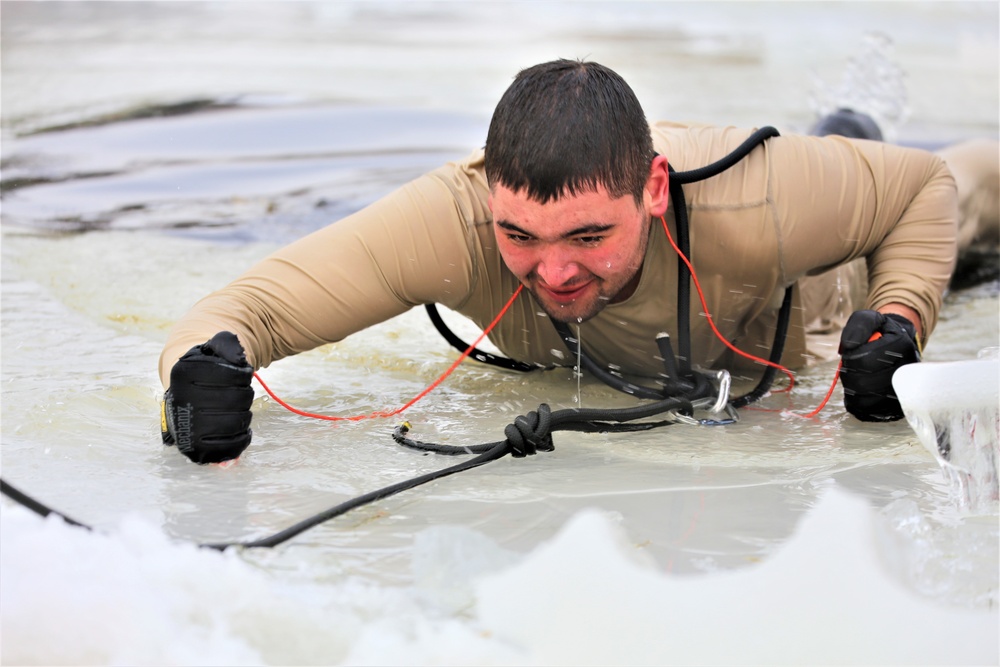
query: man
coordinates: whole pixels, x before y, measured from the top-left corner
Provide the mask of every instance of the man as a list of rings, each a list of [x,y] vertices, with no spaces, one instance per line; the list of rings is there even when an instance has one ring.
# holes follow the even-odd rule
[[[664,373],[655,335],[664,331],[677,338],[677,255],[670,247],[660,219],[675,227],[668,163],[679,172],[700,167],[725,157],[751,134],[748,130],[648,123],[633,92],[617,74],[599,64],[562,60],[531,67],[517,76],[496,107],[484,150],[425,175],[359,212],[274,253],[229,286],[201,301],[176,325],[161,357],[160,370],[165,387],[164,438],[200,464],[237,457],[250,443],[251,369],[344,337],[424,303],[442,303],[485,327],[521,284],[527,288],[490,335],[492,342],[511,358],[545,367],[571,362],[550,319],[578,326],[586,351],[601,366],[615,365],[625,375],[656,378]],[[845,138],[773,137],[719,176],[685,186],[693,262],[715,323],[726,339],[754,355],[767,356],[785,288],[861,257],[867,257],[869,285],[863,310],[850,318],[843,335],[845,404],[859,419],[886,420],[902,416],[889,384],[894,368],[919,359],[917,348],[933,330],[954,261],[957,211],[954,181],[941,161],[929,153]],[[697,299],[691,299],[691,364],[734,369],[747,366],[712,334]],[[804,363],[804,322],[814,314],[794,310],[783,362],[793,367]]]

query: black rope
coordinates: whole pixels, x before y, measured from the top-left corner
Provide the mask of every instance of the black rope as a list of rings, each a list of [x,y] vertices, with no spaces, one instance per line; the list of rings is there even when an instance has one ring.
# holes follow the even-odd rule
[[[771,126],[764,126],[754,132],[733,151],[714,163],[698,168],[680,172],[673,172],[671,179],[678,179],[680,183],[687,184],[701,181],[719,174],[735,165],[760,144],[769,138],[780,136],[778,130]]]
[[[77,521],[62,513],[54,510],[50,508],[24,493],[0,478],[0,492],[30,510],[43,517],[54,515],[61,517],[64,521],[72,525],[84,528],[88,530],[93,530],[90,526]]]
[[[271,536],[253,541],[205,544],[199,546],[220,550],[232,547],[255,548],[276,546],[311,528],[359,507],[453,474],[474,468],[503,457],[508,453],[517,458],[533,455],[541,451],[554,451],[552,432],[558,430],[593,432],[620,432],[646,430],[675,423],[669,419],[655,422],[631,423],[637,420],[672,411],[690,415],[693,411],[691,403],[683,398],[671,398],[652,403],[620,409],[566,409],[552,412],[547,404],[541,404],[537,410],[518,417],[504,429],[505,440],[463,447],[421,442],[406,437],[410,427],[405,422],[394,430],[393,437],[396,442],[406,447],[448,455],[477,454],[474,458],[462,463],[394,484],[347,501],[315,515]]]
[[[203,548],[222,550],[232,547],[253,548],[271,548],[287,541],[307,530],[357,508],[444,477],[480,466],[509,454],[518,458],[555,450],[551,432],[559,430],[587,432],[627,432],[644,430],[672,424],[673,420],[633,423],[637,420],[672,411],[690,415],[693,411],[691,403],[683,398],[671,398],[648,404],[620,409],[566,409],[552,412],[547,404],[541,404],[537,410],[518,417],[504,429],[505,440],[466,447],[459,447],[420,442],[407,438],[408,423],[395,428],[393,437],[399,444],[412,448],[444,454],[477,454],[474,458],[452,466],[387,486],[331,507],[270,536],[254,540],[198,544]],[[92,528],[42,504],[0,478],[0,493],[44,517],[53,513],[71,524],[88,530]]]
[[[768,360],[773,364],[779,364],[787,337],[788,326],[790,322],[793,293],[793,287],[789,286],[785,291],[781,308],[780,308],[770,355]],[[778,369],[774,366],[767,366],[764,373],[756,387],[746,394],[731,400],[730,404],[735,408],[742,408],[762,398],[769,390],[772,385]]]
[[[671,170],[670,190],[674,208],[678,247],[685,256],[691,259],[689,238],[687,209],[682,184],[697,182],[715,176],[733,166],[748,155],[756,146],[769,138],[779,136],[779,132],[774,127],[766,126],[756,131],[732,152],[710,165],[682,172]],[[678,330],[680,334],[680,362],[682,366],[689,364],[690,352],[690,272],[685,262],[679,261],[678,266]],[[769,359],[774,364],[780,363],[790,321],[793,289],[790,285],[785,291],[783,302],[778,315],[778,320]],[[734,408],[741,408],[760,399],[769,391],[777,372],[775,366],[768,366],[756,387],[746,394],[729,401]]]
[[[506,442],[501,442],[498,446],[481,454],[475,458],[456,465],[387,486],[339,504],[304,520],[268,537],[244,542],[227,542],[202,544],[198,546],[222,551],[230,547],[255,548],[271,548],[287,541],[307,530],[364,505],[372,503],[435,480],[460,472],[471,469],[500,458],[506,454]]]
[[[701,181],[715,176],[730,168],[736,164],[767,139],[779,135],[774,127],[766,126],[754,132],[734,150],[719,160],[706,166],[682,172],[676,171],[668,164],[670,179],[669,189],[674,213],[677,245],[683,256],[692,261],[690,246],[689,223],[685,194],[682,185]],[[681,376],[688,376],[691,372],[690,305],[690,291],[691,275],[686,262],[678,261],[677,302],[677,328],[679,336],[678,359]]]
[[[769,125],[757,130],[733,151],[719,160],[703,167],[681,172],[675,171],[667,165],[671,175],[670,190],[674,210],[678,249],[691,260],[686,201],[681,184],[697,182],[713,177],[735,165],[766,139],[779,136],[779,132]],[[685,262],[678,261],[678,329],[680,333],[679,360],[683,372],[690,369],[690,272]],[[774,364],[780,363],[790,321],[793,289],[790,285],[785,291],[783,302],[779,312],[777,325],[769,359]],[[768,366],[756,387],[746,394],[729,401],[734,408],[741,408],[760,399],[768,392],[773,383],[777,370],[774,366]]]
[[[466,446],[443,445],[418,441],[406,437],[410,427],[405,422],[394,430],[393,437],[397,443],[411,448],[447,455],[476,454],[490,451],[498,445],[508,445],[514,458],[533,454],[537,451],[552,451],[551,432],[559,430],[583,432],[630,432],[646,430],[675,423],[671,421],[644,422],[632,423],[638,420],[673,411],[688,415],[693,414],[693,406],[687,398],[671,397],[654,402],[620,409],[602,408],[583,409],[571,408],[552,412],[547,404],[541,404],[538,410],[516,418],[514,422],[505,428],[506,440],[478,445]]]
[[[690,290],[691,274],[687,264],[678,257],[677,266],[677,328],[679,341],[677,362],[680,374],[688,374],[691,370],[690,309]],[[689,230],[686,201],[682,185],[682,179],[678,178],[679,172],[674,171],[668,163],[670,175],[669,191],[674,212],[676,239],[679,251],[685,257],[692,261],[690,249]]]

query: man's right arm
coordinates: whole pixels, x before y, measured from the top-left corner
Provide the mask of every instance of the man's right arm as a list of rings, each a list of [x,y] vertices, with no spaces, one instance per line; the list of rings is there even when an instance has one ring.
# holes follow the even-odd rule
[[[474,164],[462,163],[441,168],[406,185],[360,211],[288,245],[259,262],[231,284],[202,299],[174,325],[161,356],[159,370],[165,388],[169,385],[170,368],[193,346],[201,344],[222,330],[236,334],[254,370],[278,360],[335,341],[402,313],[415,305],[432,302],[456,305],[466,299],[474,278],[472,224],[487,214],[485,187]]]

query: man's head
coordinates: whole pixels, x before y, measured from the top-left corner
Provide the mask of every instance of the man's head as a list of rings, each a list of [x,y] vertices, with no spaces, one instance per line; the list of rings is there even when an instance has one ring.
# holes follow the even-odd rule
[[[551,317],[565,321],[584,320],[594,316],[609,303],[626,298],[635,290],[648,240],[650,217],[662,215],[667,207],[667,161],[654,153],[649,127],[637,98],[622,77],[599,64],[560,60],[523,70],[501,99],[492,119],[485,150],[485,166],[499,249],[508,267],[532,292]]]
[[[546,203],[565,195],[594,190],[600,183],[614,198],[631,194],[640,205],[654,151],[648,124],[640,104],[632,90],[618,74],[600,64],[558,59],[522,70],[500,100],[492,118],[486,143],[485,170],[491,189],[500,184],[516,192],[524,190],[530,198]]]

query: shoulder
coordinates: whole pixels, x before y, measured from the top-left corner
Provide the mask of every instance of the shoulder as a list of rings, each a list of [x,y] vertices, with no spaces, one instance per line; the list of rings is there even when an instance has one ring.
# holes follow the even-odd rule
[[[718,160],[731,152],[750,137],[757,128],[747,128],[731,126],[716,126],[704,124],[670,121],[658,121],[650,124],[655,150],[667,156],[674,168],[680,171],[697,168]]]
[[[471,185],[481,192],[488,192],[488,186],[485,174],[484,159],[484,150],[480,148],[460,159],[448,162],[430,173],[448,184],[454,185],[458,184],[463,188]]]
[[[677,172],[686,172],[703,168],[725,158],[751,137],[757,128],[722,127],[700,124],[661,121],[650,125],[655,150],[666,157],[671,167]],[[766,202],[770,175],[768,143],[773,140],[766,140],[764,148],[756,148],[743,158],[717,175],[688,183],[684,186],[688,207],[694,209],[733,209],[760,206]]]
[[[449,162],[429,172],[422,178],[410,184],[415,189],[414,196],[429,202],[436,202],[436,206],[450,208],[468,225],[478,225],[493,220],[488,206],[489,190],[484,169],[482,149],[478,149],[464,158]]]

